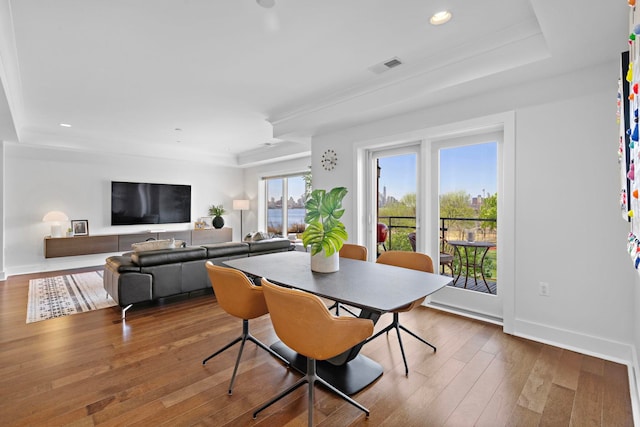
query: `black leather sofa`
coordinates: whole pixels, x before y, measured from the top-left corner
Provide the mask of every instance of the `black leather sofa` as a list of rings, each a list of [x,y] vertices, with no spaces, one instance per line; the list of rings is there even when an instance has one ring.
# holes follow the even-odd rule
[[[209,260],[217,264],[225,260],[291,250],[292,246],[287,238],[262,240],[254,242],[228,242],[178,248],[135,252],[107,258],[103,276],[104,288],[122,309],[123,320],[126,312],[133,304],[151,301],[212,288],[204,263]]]

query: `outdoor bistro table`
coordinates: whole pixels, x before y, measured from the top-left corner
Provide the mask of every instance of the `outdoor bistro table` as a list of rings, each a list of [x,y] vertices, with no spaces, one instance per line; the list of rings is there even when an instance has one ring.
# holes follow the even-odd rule
[[[455,248],[455,253],[460,263],[459,271],[454,283],[456,283],[462,272],[462,265],[464,264],[466,268],[466,272],[464,284],[464,288],[466,289],[470,268],[472,269],[474,277],[477,277],[477,273],[479,269],[483,281],[489,292],[492,293],[484,275],[483,264],[487,253],[489,249],[496,246],[495,242],[480,241],[448,240],[446,241]],[[464,262],[463,260],[461,250],[462,247],[464,251]],[[482,251],[478,262],[478,251]],[[472,260],[470,253],[473,249]]]
[[[253,276],[264,277],[277,284],[298,289],[342,303],[361,308],[359,317],[370,319],[375,323],[383,313],[391,311],[431,294],[442,288],[453,280],[449,277],[415,270],[377,263],[340,258],[340,270],[333,273],[317,273],[310,270],[310,253],[290,251],[224,261],[225,265],[242,271]],[[320,376],[346,394],[354,394],[376,380],[383,372],[380,364],[359,353],[363,343],[360,343],[344,353],[326,361],[318,361],[317,368]],[[291,350],[280,341],[270,347],[290,362],[294,368],[302,372],[306,371],[306,359]]]

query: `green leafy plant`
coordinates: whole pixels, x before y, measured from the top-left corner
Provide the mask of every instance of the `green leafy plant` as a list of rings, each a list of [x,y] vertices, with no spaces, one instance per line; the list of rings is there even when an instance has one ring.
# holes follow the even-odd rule
[[[305,221],[308,225],[302,235],[303,244],[306,246],[311,245],[311,255],[316,255],[324,250],[326,256],[330,256],[339,251],[343,244],[348,238],[348,234],[344,225],[340,220],[344,213],[342,206],[342,201],[348,191],[345,187],[337,187],[332,189],[328,192],[322,189],[316,189],[311,192],[305,204],[306,212]]]
[[[222,204],[218,205],[211,205],[208,210],[208,214],[215,217],[223,215],[226,211],[223,206]]]

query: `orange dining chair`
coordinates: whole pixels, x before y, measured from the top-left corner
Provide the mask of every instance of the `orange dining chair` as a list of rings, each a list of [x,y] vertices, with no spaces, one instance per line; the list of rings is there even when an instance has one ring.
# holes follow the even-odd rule
[[[428,255],[416,252],[396,251],[386,251],[379,256],[376,262],[389,265],[432,273],[434,272],[432,259]],[[408,366],[400,334],[400,329],[405,331],[420,341],[432,348],[436,352],[436,347],[414,333],[399,323],[399,313],[407,312],[421,305],[426,297],[424,297],[393,311],[393,322],[367,340],[369,342],[386,332],[387,334],[392,329],[396,330],[405,368],[405,375],[408,375]]]
[[[361,245],[353,244],[349,244],[345,243],[342,247],[339,252],[339,257],[363,261],[367,261],[368,257],[368,251],[366,247]],[[350,314],[356,317],[358,316],[345,306],[337,302],[329,307],[329,311],[335,308],[335,314],[339,315],[340,308],[342,308]]]
[[[253,412],[254,419],[263,410],[306,383],[308,387],[308,425],[313,426],[314,383],[318,382],[369,416],[369,410],[337,389],[316,374],[316,361],[329,359],[342,353],[371,336],[373,329],[373,321],[366,319],[333,316],[319,297],[309,293],[276,285],[262,278],[262,286],[275,332],[284,344],[307,359],[307,369],[304,377]]]
[[[211,359],[239,342],[241,343],[228,391],[228,395],[232,395],[232,390],[245,343],[247,340],[252,342],[282,361],[288,366],[289,362],[256,338],[249,331],[249,320],[260,317],[268,313],[268,310],[263,293],[262,288],[253,284],[245,274],[238,270],[215,265],[209,261],[205,263],[217,302],[228,314],[242,319],[243,330],[241,335],[202,361],[203,366]]]

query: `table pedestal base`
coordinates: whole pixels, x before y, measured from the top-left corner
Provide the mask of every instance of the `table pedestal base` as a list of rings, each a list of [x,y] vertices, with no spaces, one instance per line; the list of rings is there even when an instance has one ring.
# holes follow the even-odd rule
[[[358,356],[343,365],[337,366],[325,361],[317,361],[317,374],[322,378],[342,392],[348,395],[355,394],[369,385],[382,375],[383,371],[381,365],[367,357],[359,354]],[[307,363],[307,358],[292,350],[279,340],[269,347],[290,362],[291,367],[302,373],[306,373]]]

